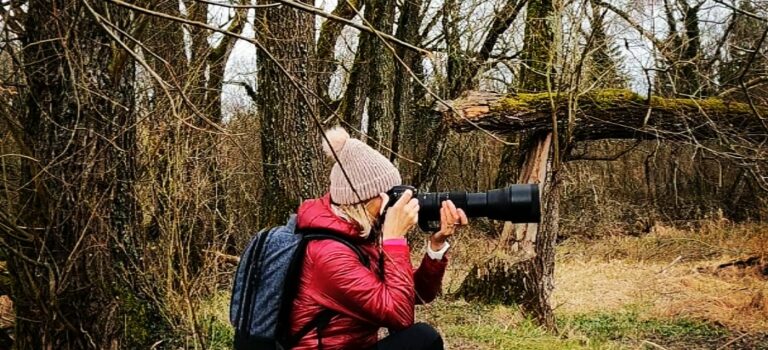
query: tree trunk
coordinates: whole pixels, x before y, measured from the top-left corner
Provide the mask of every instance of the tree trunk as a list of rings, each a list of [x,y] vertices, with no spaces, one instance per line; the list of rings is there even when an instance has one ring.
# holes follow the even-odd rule
[[[261,148],[263,153],[264,192],[261,209],[263,225],[272,225],[284,222],[289,214],[294,211],[301,200],[321,194],[325,182],[320,172],[322,158],[319,133],[311,118],[316,109],[316,100],[294,86],[290,78],[278,67],[278,63],[299,83],[304,87],[312,88],[316,86],[313,66],[314,56],[314,17],[303,11],[282,7],[257,11],[256,31],[260,41],[278,62],[274,62],[263,52],[259,52],[257,104],[262,126]]]
[[[151,331],[144,327],[163,327],[163,322],[135,290],[131,282],[136,261],[136,244],[140,239],[138,224],[138,207],[134,197],[136,138],[133,83],[134,79],[134,64],[117,64],[127,60],[123,50],[118,49],[87,7],[80,1],[29,1],[23,52],[24,72],[28,84],[27,113],[21,121],[25,135],[22,141],[36,161],[24,160],[22,175],[27,186],[22,189],[17,214],[18,224],[29,237],[13,242],[14,251],[9,260],[16,314],[15,348],[20,349],[106,349],[147,347]],[[109,9],[103,4],[94,5],[96,11],[125,30],[130,16],[123,10]],[[132,325],[130,329],[124,329],[124,324]]]
[[[403,124],[407,127],[413,125],[413,119],[418,118],[415,97],[415,82],[412,76],[420,67],[419,61],[422,57],[416,52],[399,46],[394,48],[397,56],[401,58],[404,64],[395,63],[395,76],[393,86],[395,86],[393,99],[394,115],[391,147],[393,152],[390,156],[390,160],[397,165],[398,160],[394,153],[400,153],[402,148],[401,140],[412,143],[416,138],[412,135],[423,130],[403,130]],[[417,43],[420,35],[419,31],[421,20],[419,16],[422,10],[423,1],[417,0],[404,2],[401,8],[397,27],[396,38],[411,43]]]
[[[574,141],[609,139],[665,139],[677,141],[692,141],[696,139],[725,139],[730,138],[760,142],[765,139],[765,127],[762,120],[755,117],[750,105],[716,98],[698,99],[683,99],[652,97],[648,99],[628,90],[594,90],[578,98],[579,111],[574,111],[572,136]],[[452,128],[458,131],[471,131],[478,125],[487,130],[502,133],[515,133],[533,131],[553,131],[552,114],[557,113],[560,128],[564,128],[568,115],[567,96],[553,96],[547,93],[505,95],[485,92],[469,92],[462,98],[452,101],[451,105],[462,114],[463,118],[442,107],[436,109],[443,113],[443,117]],[[768,108],[755,106],[756,111],[763,115],[768,114]],[[554,98],[555,110],[551,109]]]
[[[555,50],[554,46],[554,36],[551,22],[552,16],[556,15],[553,7],[555,0],[530,0],[527,5],[526,14],[526,22],[523,47],[521,60],[522,64],[520,71],[519,90],[525,92],[536,92],[547,91],[548,81],[555,81],[555,79],[548,74],[550,62],[551,50]]]
[[[371,40],[373,45],[367,45],[371,50],[366,56],[371,58],[369,87],[368,120],[368,144],[389,158],[392,143],[395,112],[394,98],[395,80],[395,60],[391,45],[375,35],[365,32],[361,40]],[[366,16],[373,27],[385,33],[392,33],[394,22],[395,0],[368,0]]]
[[[557,231],[559,198],[557,174],[551,169],[552,143],[552,133],[544,133],[531,138],[531,143],[526,149],[526,158],[521,168],[518,183],[539,183],[542,187],[542,225],[505,223],[500,240],[500,246],[505,247],[501,255],[490,259],[482,265],[475,266],[468,275],[457,294],[471,300],[479,300],[485,302],[517,303],[527,315],[531,316],[540,324],[550,329],[555,328],[554,317],[549,301],[553,287],[554,257],[554,244]]]
[[[473,79],[474,72],[471,72],[469,60],[464,55],[461,47],[460,34],[458,23],[460,4],[455,0],[448,0],[443,3],[442,25],[446,44],[447,54],[447,74],[448,78],[445,95],[449,98],[456,98],[464,89],[468,89]],[[426,130],[423,132],[426,145],[423,156],[419,159],[423,165],[416,170],[414,185],[426,191],[430,191],[434,189],[437,175],[442,158],[448,146],[448,134],[450,130],[442,119],[427,118],[420,124],[426,124],[419,129]]]
[[[395,60],[391,45],[375,34],[363,32],[360,37],[355,59],[350,76],[350,80],[341,103],[341,110],[345,121],[367,135],[367,143],[385,155],[389,155],[392,143],[395,115]],[[393,29],[395,4],[393,0],[366,0],[365,21],[380,32],[391,34]]]
[[[334,20],[326,19],[321,26],[317,44],[317,91],[326,104],[331,105],[333,102],[330,96],[329,87],[331,79],[337,68],[338,64],[335,57],[336,44],[344,28],[344,24]],[[333,15],[350,20],[356,16],[357,10],[362,10],[363,0],[350,0],[339,2],[336,6],[332,13]]]
[[[465,297],[485,301],[499,301],[519,304],[524,312],[535,319],[539,324],[551,330],[555,329],[554,317],[549,300],[553,286],[554,260],[554,249],[557,233],[558,210],[557,157],[557,135],[550,129],[543,132],[529,133],[524,143],[531,146],[522,148],[524,161],[518,181],[540,184],[543,207],[541,225],[522,225],[513,230],[513,225],[507,223],[502,233],[502,247],[513,256],[532,257],[528,259],[495,259],[488,262],[485,267],[475,267],[475,276],[466,279],[460,291]],[[554,48],[554,37],[550,21],[555,14],[553,0],[528,1],[525,34],[519,88],[523,91],[547,91],[552,81],[550,64]],[[508,162],[519,148],[508,145],[503,151],[502,160]],[[501,174],[510,176],[509,163],[500,165]],[[503,296],[497,299],[494,292],[482,292],[490,290],[502,291]],[[513,231],[517,233],[515,239],[509,239]],[[547,170],[545,164],[556,165]],[[496,183],[503,183],[505,179],[499,178]]]

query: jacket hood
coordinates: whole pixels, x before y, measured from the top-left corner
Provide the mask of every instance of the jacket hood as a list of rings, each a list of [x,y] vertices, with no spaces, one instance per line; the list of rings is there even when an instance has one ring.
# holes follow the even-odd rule
[[[297,229],[320,229],[329,230],[355,241],[360,241],[364,240],[360,235],[360,228],[354,223],[347,221],[335,214],[331,206],[330,194],[327,194],[320,198],[305,200],[299,207],[297,214]]]

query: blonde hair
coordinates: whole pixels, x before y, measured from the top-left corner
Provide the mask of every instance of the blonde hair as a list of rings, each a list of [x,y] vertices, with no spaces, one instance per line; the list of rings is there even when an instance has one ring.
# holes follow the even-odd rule
[[[341,213],[345,219],[357,224],[361,229],[360,236],[367,239],[373,228],[374,219],[371,215],[366,206],[367,203],[363,203],[345,205],[338,205],[337,208]]]

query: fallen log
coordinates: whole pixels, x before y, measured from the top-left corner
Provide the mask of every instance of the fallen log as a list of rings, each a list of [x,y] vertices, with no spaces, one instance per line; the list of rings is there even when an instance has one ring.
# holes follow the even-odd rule
[[[439,103],[432,109],[440,114],[450,127],[459,132],[467,132],[480,128],[499,133],[512,133],[526,131],[548,131],[552,129],[552,108],[554,104],[560,130],[569,128],[574,141],[606,139],[650,139],[661,138],[674,140],[711,139],[725,135],[753,140],[764,140],[768,134],[768,122],[763,117],[768,117],[768,108],[759,106],[752,107],[748,104],[717,98],[696,99],[652,97],[648,99],[630,91],[607,89],[584,94],[569,102],[567,95],[554,96],[549,93],[500,94],[491,92],[471,91],[448,103],[451,108]],[[573,113],[569,115],[569,106],[573,106]]]

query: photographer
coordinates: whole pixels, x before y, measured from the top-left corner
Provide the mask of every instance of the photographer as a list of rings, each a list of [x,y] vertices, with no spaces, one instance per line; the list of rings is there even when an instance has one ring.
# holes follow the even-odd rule
[[[344,129],[334,128],[325,133],[331,145],[323,144],[326,152],[332,157],[331,146],[340,163],[334,164],[330,177],[330,193],[321,198],[308,200],[301,204],[297,214],[297,225],[299,230],[323,229],[344,237],[358,246],[370,257],[370,268],[363,265],[356,254],[348,246],[333,240],[321,240],[308,242],[298,293],[290,319],[292,333],[297,334],[321,312],[328,309],[334,312],[327,324],[312,330],[299,340],[294,349],[443,349],[443,342],[439,333],[429,325],[422,323],[414,324],[415,303],[431,302],[439,293],[447,263],[446,252],[450,246],[447,240],[459,226],[467,225],[467,216],[450,201],[444,201],[440,209],[441,222],[439,231],[429,237],[426,253],[418,269],[414,271],[410,261],[410,251],[405,235],[418,221],[419,203],[408,190],[385,212],[389,198],[384,192],[401,183],[400,173],[385,157],[361,141],[350,137]],[[381,327],[389,328],[389,336],[379,340],[378,332]],[[381,216],[384,212],[383,224],[377,226]]]

